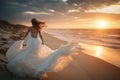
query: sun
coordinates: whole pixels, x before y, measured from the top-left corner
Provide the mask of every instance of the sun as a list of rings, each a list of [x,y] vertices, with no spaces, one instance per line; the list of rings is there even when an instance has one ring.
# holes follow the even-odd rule
[[[97,27],[102,29],[107,27],[108,26],[108,22],[104,20],[100,20],[96,22],[97,26],[96,24]]]

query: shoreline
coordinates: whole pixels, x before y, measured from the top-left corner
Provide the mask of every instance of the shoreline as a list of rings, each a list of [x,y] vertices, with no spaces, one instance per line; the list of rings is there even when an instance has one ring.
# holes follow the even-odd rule
[[[43,38],[45,42],[45,45],[49,46],[50,48],[54,50],[59,48],[60,46],[68,44],[68,42],[63,40],[61,40],[51,34],[44,32],[43,34]],[[56,43],[57,43],[57,44],[56,45]]]
[[[120,54],[119,56],[119,50],[114,49],[106,46],[99,45],[90,43],[86,43],[82,42],[80,43],[78,40],[78,45],[79,45],[84,49],[86,50],[84,51],[86,55],[87,54],[94,57],[98,58],[104,61],[116,66],[120,68],[120,62],[119,64],[120,60],[119,58]],[[53,37],[50,38],[54,38],[59,40],[64,41],[67,43],[65,44],[69,43],[66,37],[66,39],[62,39],[60,38],[65,36],[61,35],[59,36],[61,37],[54,35],[56,34],[52,34],[50,33],[49,35],[49,32],[44,32],[48,35]],[[113,53],[114,51],[114,55]]]
[[[78,55],[76,55],[72,56],[73,60],[69,65],[68,67],[67,67],[63,70],[59,72],[48,72],[48,79],[46,80],[120,80],[120,75],[119,77],[120,72],[120,68],[116,66],[101,59],[90,55],[86,54],[81,51],[80,52],[79,50]],[[52,38],[56,39],[55,38],[59,40],[59,39],[53,36],[52,35],[52,34],[45,33],[49,35],[49,38],[51,35],[51,39]],[[64,40],[60,40],[59,44],[63,43],[62,41]],[[57,40],[53,41],[55,42],[56,41],[57,43]]]

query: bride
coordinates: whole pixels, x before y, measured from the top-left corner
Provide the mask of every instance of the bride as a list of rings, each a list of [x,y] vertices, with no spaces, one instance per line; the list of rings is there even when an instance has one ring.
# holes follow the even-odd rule
[[[28,76],[31,77],[40,78],[45,72],[56,71],[62,70],[67,64],[70,60],[68,57],[68,53],[69,54],[71,49],[73,46],[73,44],[68,44],[70,45],[63,46],[55,50],[50,49],[49,47],[45,45],[42,37],[41,32],[46,25],[45,22],[38,21],[37,19],[33,18],[31,21],[33,27],[30,27],[24,37],[23,40],[16,41],[8,50],[6,55],[8,60],[8,62],[7,67],[9,71],[16,75],[21,76],[19,77],[24,77]],[[52,45],[52,42],[51,43]]]

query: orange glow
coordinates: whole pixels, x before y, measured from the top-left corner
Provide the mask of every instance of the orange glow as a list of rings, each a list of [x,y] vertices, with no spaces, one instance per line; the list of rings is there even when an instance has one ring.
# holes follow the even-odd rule
[[[100,57],[102,53],[102,47],[100,46],[96,46],[96,57]]]
[[[102,29],[107,27],[108,26],[108,22],[104,20],[100,20],[96,22],[96,25],[97,27]]]

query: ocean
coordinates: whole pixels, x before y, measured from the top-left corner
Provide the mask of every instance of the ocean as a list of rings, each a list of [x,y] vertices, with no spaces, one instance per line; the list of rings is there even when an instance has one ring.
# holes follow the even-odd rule
[[[79,49],[84,53],[89,55],[95,57],[99,58],[107,62],[116,66],[120,67],[120,29],[48,29],[44,31],[46,32],[53,35],[54,36],[62,40],[68,41],[68,42],[72,41],[76,41],[80,47]]]

